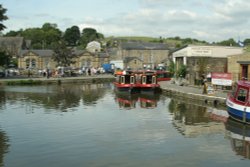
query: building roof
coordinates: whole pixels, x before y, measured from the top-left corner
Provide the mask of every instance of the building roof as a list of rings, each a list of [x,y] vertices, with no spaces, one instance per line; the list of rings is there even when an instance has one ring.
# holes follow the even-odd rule
[[[25,42],[23,37],[0,37],[0,48],[8,51],[10,54],[17,55],[20,53],[21,49],[25,48]]]
[[[140,58],[136,57],[125,57],[124,59],[124,63],[129,63],[131,61],[136,59],[142,62],[143,62]]]
[[[162,43],[158,43],[142,42],[122,42],[121,44],[121,48],[127,50],[169,50],[169,49],[166,44]]]
[[[21,50],[20,55],[22,56],[28,53],[28,52],[32,52],[36,54],[37,55],[44,57],[48,56],[52,56],[53,54],[53,50],[36,50],[30,49],[32,50]]]
[[[32,52],[37,55],[43,57],[49,56],[48,57],[52,56],[54,52],[52,51],[54,50],[40,50],[32,49],[30,50],[21,50],[20,55],[22,56],[28,53],[28,52]],[[95,55],[99,56],[100,57],[108,57],[108,54],[104,52],[99,52],[96,54],[94,54],[85,50],[73,50],[73,54],[78,55],[76,56],[81,56],[83,54],[89,53],[89,54],[94,56]]]
[[[222,46],[206,45],[188,45],[184,47],[179,49],[172,53],[173,57],[208,57],[221,58],[225,58],[231,55],[240,54],[244,53],[243,52],[243,48],[241,47]]]

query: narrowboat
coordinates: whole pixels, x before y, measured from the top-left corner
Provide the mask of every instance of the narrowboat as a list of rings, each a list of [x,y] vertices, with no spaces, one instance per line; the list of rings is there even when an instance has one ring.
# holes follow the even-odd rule
[[[136,82],[136,78],[135,74],[131,71],[120,71],[115,74],[116,78],[115,83],[114,81],[115,90],[121,92],[131,93],[135,93],[139,90],[138,89]]]
[[[158,82],[161,81],[170,81],[172,76],[172,75],[169,71],[165,71],[159,70],[157,71],[156,72],[157,76],[157,80]]]
[[[250,82],[248,81],[238,81],[233,89],[233,91],[232,92],[228,94],[227,101],[226,99],[227,110],[230,117],[238,121],[249,124],[250,122],[250,104],[249,100],[250,95],[249,91],[250,87]]]
[[[157,76],[155,71],[141,71],[143,72],[138,72],[136,75],[137,81],[136,79],[136,84],[139,89],[140,87],[140,92],[143,93],[156,93],[161,91],[160,86],[157,81]]]

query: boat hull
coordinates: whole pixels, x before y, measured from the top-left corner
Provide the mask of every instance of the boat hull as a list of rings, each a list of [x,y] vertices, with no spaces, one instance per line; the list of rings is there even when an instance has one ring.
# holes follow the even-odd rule
[[[227,105],[227,110],[230,117],[238,121],[245,123],[250,124],[250,107],[248,106],[246,106],[234,103],[230,98],[228,98],[226,103]]]
[[[139,88],[138,88],[133,84],[124,84],[114,83],[115,86],[115,90],[119,92],[134,93],[138,93],[139,92]]]
[[[141,87],[140,92],[142,94],[156,94],[161,92],[161,88],[159,87]]]

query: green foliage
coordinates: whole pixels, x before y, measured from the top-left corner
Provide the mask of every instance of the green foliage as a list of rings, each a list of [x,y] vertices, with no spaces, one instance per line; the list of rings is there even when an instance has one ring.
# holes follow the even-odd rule
[[[249,46],[250,44],[250,39],[245,39],[243,42],[245,46]]]
[[[169,67],[168,66],[169,71],[171,74],[175,74],[175,75],[177,78],[182,77],[180,78],[185,78],[185,77],[187,73],[187,67],[185,65],[181,65],[179,69],[176,69],[176,64],[172,61],[171,60]]]
[[[70,66],[71,63],[74,63],[73,59],[76,55],[73,54],[73,50],[72,48],[68,48],[65,41],[61,40],[63,41],[60,41],[56,43],[54,43],[53,49],[54,53],[52,57],[53,60],[56,61],[58,66],[62,66],[65,67]]]
[[[82,31],[82,35],[80,39],[80,43],[83,48],[86,48],[87,44],[92,41],[97,40],[99,40],[103,38],[104,36],[96,31],[95,29],[91,28],[84,28]]]
[[[8,19],[8,18],[5,14],[7,11],[7,9],[2,7],[2,4],[0,4],[0,31],[4,30],[6,27],[4,24],[2,24],[3,21]]]
[[[180,67],[176,72],[177,79],[179,77],[184,78],[185,78],[185,77],[187,73],[187,69],[185,65],[181,65]]]
[[[30,48],[37,49],[51,49],[52,47],[52,43],[59,41],[61,39],[61,35],[62,33],[58,28],[57,29],[55,24],[46,23],[41,27],[43,28],[29,28],[21,32],[21,36],[32,41],[31,46]]]
[[[9,81],[8,80],[7,85],[41,85],[42,83],[43,82],[39,80],[35,80],[29,79],[31,80],[23,80],[13,81]]]
[[[237,42],[232,38],[231,38],[227,40],[226,40],[216,43],[217,45],[224,46],[239,46]]]
[[[10,30],[12,31],[7,32],[4,36],[8,37],[12,37],[21,36],[22,32],[22,30],[16,31]]]
[[[4,51],[0,51],[0,66],[7,67],[8,67],[9,63],[10,65],[11,57]]]
[[[175,63],[172,61],[170,61],[170,64],[168,68],[170,73],[173,74],[175,74],[176,68]]]
[[[63,37],[63,38],[67,43],[68,46],[75,46],[77,45],[80,38],[80,31],[78,26],[72,26],[71,28],[67,28]]]

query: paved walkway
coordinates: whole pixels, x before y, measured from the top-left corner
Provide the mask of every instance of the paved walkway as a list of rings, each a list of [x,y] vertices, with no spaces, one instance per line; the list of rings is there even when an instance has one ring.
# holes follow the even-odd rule
[[[228,92],[221,90],[215,90],[213,95],[206,95],[202,94],[202,87],[188,86],[181,86],[174,84],[173,84],[169,81],[162,81],[158,83],[160,84],[162,89],[164,90],[168,90],[178,92],[190,94],[197,95],[197,97],[205,96],[206,98],[206,96],[210,98],[214,97],[215,98],[219,98],[225,100],[226,100],[226,99]]]

